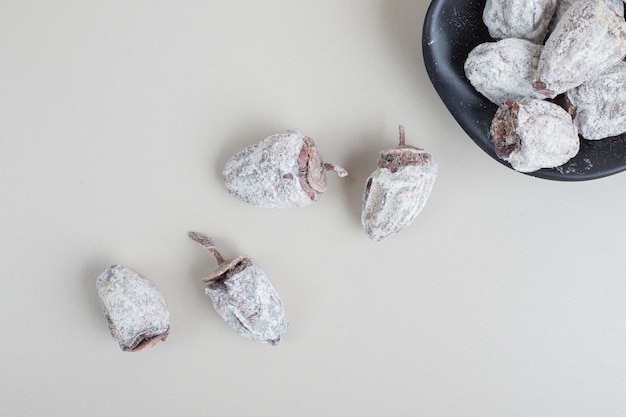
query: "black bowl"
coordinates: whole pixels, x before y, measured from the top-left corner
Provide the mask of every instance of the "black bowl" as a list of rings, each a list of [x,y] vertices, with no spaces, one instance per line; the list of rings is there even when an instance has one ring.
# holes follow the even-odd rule
[[[489,134],[490,123],[498,107],[476,91],[466,78],[464,72],[464,62],[469,52],[478,44],[492,40],[482,20],[482,13],[486,0],[432,0],[425,18],[422,40],[423,56],[427,72],[437,92],[452,115],[473,141],[495,160],[512,169],[510,165],[496,156],[493,144]],[[527,174],[540,178],[564,181],[579,181],[600,178],[626,170],[626,133],[610,138],[593,141],[582,139],[579,153],[572,159],[560,167],[549,169],[543,169]]]

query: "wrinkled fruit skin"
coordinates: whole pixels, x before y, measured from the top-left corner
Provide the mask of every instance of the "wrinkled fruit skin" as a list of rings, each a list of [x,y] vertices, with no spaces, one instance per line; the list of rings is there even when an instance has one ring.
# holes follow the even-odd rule
[[[437,174],[437,166],[430,154],[414,147],[406,145],[401,146],[381,152],[377,170],[368,178],[364,192],[361,218],[363,227],[370,238],[375,241],[380,241],[398,232],[412,223],[423,208],[431,193]]]
[[[477,45],[469,54],[464,65],[464,70],[467,78],[475,89],[495,104],[499,105],[503,102],[510,99],[521,99],[525,97],[543,98],[545,97],[534,91],[532,84],[536,69],[543,46],[535,44],[527,40],[515,38],[508,38],[495,42],[487,42]]]
[[[580,134],[586,139],[597,140],[626,133],[626,60],[621,62],[605,71],[599,76],[582,84],[566,93],[569,104],[569,112],[574,115],[574,121]]]
[[[486,0],[485,7],[483,13],[483,20],[490,34],[494,39],[515,38],[525,39],[537,44],[542,43],[549,28],[551,18],[558,4],[558,0]]]
[[[626,23],[623,15],[618,16],[610,5],[604,1],[594,0],[580,0],[570,6],[546,41],[539,60],[533,87],[539,93],[549,98],[553,98],[564,92],[598,76],[604,71],[622,60],[626,54]]]
[[[263,270],[254,265],[248,257],[243,260],[219,277],[208,283],[205,292],[210,297],[217,312],[231,327],[244,337],[255,341],[276,345],[280,342],[282,335],[289,329],[282,303]]]
[[[135,352],[147,347],[153,346],[160,341],[164,341],[168,336],[170,328],[170,321],[168,307],[162,295],[154,284],[124,266],[115,265],[106,269],[97,279],[96,286],[102,311],[106,319],[113,337],[118,343],[121,349],[125,351]]]
[[[496,154],[500,158],[510,163],[513,169],[519,172],[531,172],[544,168],[553,168],[563,165],[578,153],[580,146],[578,131],[567,111],[556,104],[548,101],[533,99],[523,99],[518,101],[510,100],[503,103],[498,109],[492,121],[490,132]]]
[[[224,259],[215,246],[213,239],[196,232],[190,232],[189,237],[200,244],[215,257],[218,263],[217,269],[203,280],[207,285],[205,292],[212,299],[215,310],[230,326],[243,336],[255,341],[278,345],[283,334],[287,331],[288,325],[282,303],[275,290],[269,281],[265,273],[259,268],[246,256],[239,256],[233,259]]]
[[[241,200],[255,206],[269,208],[285,208],[305,206],[318,200],[327,187],[326,170],[320,154],[312,139],[305,136],[294,129],[286,132],[270,136],[253,145],[246,148],[235,155],[227,162],[223,171],[223,176],[225,184],[230,193]]]

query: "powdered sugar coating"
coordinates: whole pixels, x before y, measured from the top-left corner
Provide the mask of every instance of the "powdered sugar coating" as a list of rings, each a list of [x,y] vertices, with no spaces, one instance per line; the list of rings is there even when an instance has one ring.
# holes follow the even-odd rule
[[[580,133],[584,138],[594,140],[601,139],[626,133],[626,62],[622,61],[604,72],[597,77],[567,92],[567,98],[571,105],[575,123]]]
[[[263,270],[259,268],[246,256],[239,256],[233,259],[224,259],[215,246],[213,239],[196,232],[190,232],[189,237],[200,244],[215,257],[218,263],[217,269],[202,281],[208,283],[205,292],[212,299],[215,310],[230,326],[243,336],[252,340],[269,343],[275,345],[279,344],[282,335],[287,331],[288,325],[282,303]]]
[[[617,16],[613,10],[602,0],[581,0],[571,5],[547,40],[539,60],[537,72],[533,85],[535,90],[548,97],[552,98],[595,77],[624,58],[626,54],[626,22],[623,16]]]
[[[506,101],[497,111],[491,126],[491,133],[498,156],[509,162],[514,169],[520,172],[531,172],[544,168],[553,168],[564,164],[578,153],[580,145],[577,129],[568,113],[562,108],[556,104],[546,101],[534,99],[524,99],[519,101]]]
[[[283,133],[272,135],[244,149],[232,157],[226,164],[223,173],[225,183],[230,193],[245,202],[260,207],[275,208],[298,207],[307,205],[317,200],[320,196],[315,194],[314,199],[300,186],[298,160],[300,152],[304,145],[305,136],[293,129]]]
[[[156,286],[133,271],[121,265],[115,265],[106,269],[98,278],[96,284],[100,305],[113,337],[124,351],[135,351],[155,344],[166,339],[170,329],[169,312],[166,302]]]
[[[515,38],[522,38],[538,44],[542,43],[548,31],[550,22],[557,4],[557,0],[487,0],[485,6],[483,13],[483,20],[488,29],[490,34],[494,39]]]
[[[552,31],[556,25],[565,14],[571,5],[581,0],[558,0],[556,9],[551,24]],[[624,4],[626,0],[598,0],[601,1],[605,1],[614,11],[618,16],[624,16]]]
[[[272,135],[246,148],[235,155],[226,163],[223,174],[225,184],[231,194],[243,201],[256,206],[270,208],[284,208],[305,206],[318,200],[327,187],[326,171],[335,171],[341,178],[348,174],[342,167],[324,162],[319,151],[312,139],[295,130],[290,130],[283,133]]]
[[[499,105],[507,100],[518,100],[526,97],[543,98],[533,90],[532,83],[543,46],[523,39],[510,38],[494,42],[486,42],[475,47],[469,54],[464,64],[464,68],[466,76],[475,89],[495,104]]]
[[[250,260],[246,258],[241,266],[235,270],[227,272],[223,277],[208,283],[205,291],[212,301],[215,309],[222,318],[235,330],[244,337],[256,341],[277,345],[288,327],[282,302],[263,270],[253,264]]]
[[[431,193],[437,174],[437,165],[430,154],[413,147],[399,147],[399,148],[381,152],[381,163],[368,179],[363,198],[362,214],[361,218],[363,226],[367,234],[372,240],[379,241],[397,233],[412,223],[425,205]],[[403,164],[396,170],[392,167],[386,166],[384,159],[386,154],[398,152],[410,153],[406,159],[411,160],[411,163]]]
[[[571,5],[580,0],[558,0],[551,24],[551,31],[553,30],[564,15],[571,6]]]

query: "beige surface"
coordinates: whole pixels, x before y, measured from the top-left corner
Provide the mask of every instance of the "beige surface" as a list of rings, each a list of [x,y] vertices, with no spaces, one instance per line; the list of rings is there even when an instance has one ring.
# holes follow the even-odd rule
[[[2,332],[0,394],[1,414],[8,416],[439,416],[622,416],[626,414],[626,256],[626,173],[585,183],[550,182],[515,173],[487,157],[452,120],[429,82],[421,57],[421,29],[428,1],[198,1],[5,1],[0,2],[0,311]],[[221,167],[232,153],[266,136],[293,127],[314,138],[328,160],[343,165],[351,174],[345,179],[330,177],[328,191],[317,204],[300,209],[276,211],[252,208],[228,195],[220,180]],[[212,235],[226,257],[246,253],[266,271],[284,302],[291,327],[279,347],[257,344],[238,336],[214,312],[199,280],[216,266],[213,259],[185,235],[190,229]],[[365,179],[374,168],[379,150],[397,143],[397,124],[406,125],[407,142],[428,149],[438,161],[440,174],[429,202],[411,228],[381,244],[369,241],[360,226],[360,200]],[[94,285],[97,274],[113,263],[122,263],[152,280],[166,296],[172,314],[172,333],[165,343],[135,354],[123,353],[112,340],[98,307]]]

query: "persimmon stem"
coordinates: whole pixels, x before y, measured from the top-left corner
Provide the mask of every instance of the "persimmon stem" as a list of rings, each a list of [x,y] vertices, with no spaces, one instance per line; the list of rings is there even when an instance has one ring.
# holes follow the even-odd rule
[[[221,254],[218,252],[212,239],[208,237],[195,232],[189,232],[189,237],[193,240],[199,243],[207,250],[213,254],[219,264],[225,263],[225,261]]]
[[[343,168],[340,166],[329,163],[324,163],[324,167],[326,171],[334,171],[340,177],[344,177],[348,175],[347,171]]]
[[[405,144],[405,130],[404,126],[400,125],[399,126],[399,146],[404,146]]]

